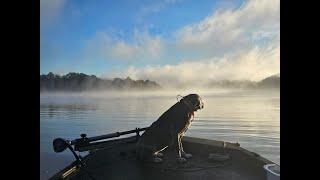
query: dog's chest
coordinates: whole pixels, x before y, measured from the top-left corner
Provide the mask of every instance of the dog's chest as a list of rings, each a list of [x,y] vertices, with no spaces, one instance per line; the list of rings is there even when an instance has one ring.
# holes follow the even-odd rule
[[[194,116],[193,113],[189,113],[191,114],[188,114],[188,117],[186,122],[185,123],[184,127],[183,128],[180,132],[180,133],[184,134],[188,129],[190,126]]]

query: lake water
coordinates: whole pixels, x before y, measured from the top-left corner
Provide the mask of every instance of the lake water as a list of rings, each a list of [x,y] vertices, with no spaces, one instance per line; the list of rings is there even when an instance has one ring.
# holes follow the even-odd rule
[[[165,91],[167,92],[119,93],[96,93],[56,94],[40,94],[40,173],[41,179],[46,179],[70,163],[74,160],[70,152],[68,151],[58,154],[53,152],[52,143],[53,139],[59,137],[70,139],[79,138],[80,133],[85,133],[89,136],[93,136],[115,132],[129,130],[139,127],[147,127],[154,121],[165,111],[177,102],[176,97],[177,94],[186,95],[193,91]],[[233,142],[239,142],[241,146],[257,153],[267,158],[276,163],[280,164],[280,94],[279,90],[242,90],[217,89],[211,90],[196,91],[202,96],[205,104],[204,109],[196,112],[194,120],[186,135],[203,138]]]

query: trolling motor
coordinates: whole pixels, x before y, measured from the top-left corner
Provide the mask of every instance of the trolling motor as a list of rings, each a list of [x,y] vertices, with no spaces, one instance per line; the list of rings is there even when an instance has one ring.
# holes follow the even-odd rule
[[[81,152],[86,151],[97,149],[101,149],[111,147],[119,144],[128,143],[135,143],[139,139],[141,130],[142,131],[146,131],[147,127],[143,128],[135,128],[137,129],[121,132],[112,133],[99,136],[90,137],[88,138],[86,134],[80,134],[81,138],[76,139],[71,141],[61,138],[57,138],[53,140],[53,148],[56,153],[58,153],[62,152],[68,148],[71,151],[75,158],[78,165],[83,166],[84,166],[81,156],[77,155],[75,151]],[[121,136],[123,135],[130,134],[132,133],[136,133],[136,135],[134,136],[119,139],[107,140],[108,139]]]
[[[86,169],[85,164],[82,160],[82,157],[75,152],[76,151],[80,152],[92,150],[99,149],[109,148],[116,145],[127,143],[133,143],[137,142],[140,137],[140,136],[139,132],[144,131],[148,128],[147,127],[143,128],[135,128],[137,129],[122,132],[118,132],[99,136],[90,137],[88,138],[86,134],[80,134],[81,138],[76,139],[71,141],[61,138],[57,138],[53,140],[53,148],[56,153],[58,153],[62,152],[68,148],[72,153],[76,160],[76,166],[86,172],[92,180],[96,180],[96,179],[92,173]],[[136,135],[134,136],[118,139],[106,140],[108,139],[117,137],[128,134],[132,134],[130,133],[136,133]]]

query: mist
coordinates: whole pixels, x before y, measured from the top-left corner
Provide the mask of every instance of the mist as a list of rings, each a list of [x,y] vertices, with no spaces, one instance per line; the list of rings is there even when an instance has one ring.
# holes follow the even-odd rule
[[[267,77],[280,73],[280,45],[278,41],[276,41],[267,47],[262,48],[256,47],[247,51],[243,51],[236,54],[227,54],[218,58],[205,59],[197,61],[182,61],[181,63],[174,65],[166,65],[162,66],[158,65],[151,65],[141,68],[132,66],[123,72],[112,72],[108,73],[103,77],[130,77],[136,79],[150,79],[155,81],[165,87],[177,88],[183,86],[191,87],[196,86],[201,87],[205,87],[213,81],[221,81],[225,80],[236,81],[259,81]]]

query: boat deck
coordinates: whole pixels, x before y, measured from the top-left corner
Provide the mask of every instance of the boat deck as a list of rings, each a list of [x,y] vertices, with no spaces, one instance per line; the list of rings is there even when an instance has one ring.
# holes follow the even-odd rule
[[[69,175],[67,179],[92,179],[89,174],[97,180],[103,179],[114,180],[157,180],[172,179],[176,180],[180,179],[187,180],[258,180],[266,180],[266,173],[263,168],[263,165],[271,162],[263,158],[256,154],[230,143],[224,148],[222,141],[214,141],[195,138],[185,137],[184,140],[184,150],[194,156],[186,163],[182,164],[177,163],[175,159],[175,155],[172,151],[168,150],[164,152],[165,156],[162,163],[143,163],[135,159],[134,144],[124,144],[113,148],[100,150],[92,152],[85,158],[86,164],[86,171],[82,170],[80,171],[75,168],[72,170],[71,166],[66,168],[69,172],[64,171],[64,173]],[[231,158],[229,160],[221,162],[216,161],[210,162],[207,160],[210,153],[228,154]]]

